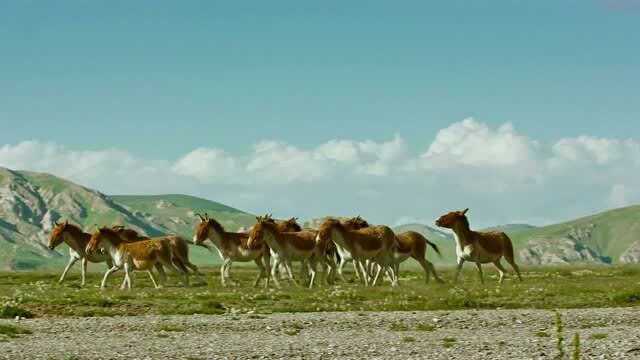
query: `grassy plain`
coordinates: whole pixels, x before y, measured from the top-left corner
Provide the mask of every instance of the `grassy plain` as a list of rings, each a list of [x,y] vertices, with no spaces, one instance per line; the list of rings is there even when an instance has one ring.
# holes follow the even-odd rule
[[[534,268],[525,270],[523,284],[511,277],[500,287],[497,283],[497,276],[487,269],[485,286],[480,284],[474,269],[466,269],[462,281],[456,286],[452,285],[453,269],[446,269],[442,272],[447,284],[425,283],[421,272],[402,271],[400,287],[394,289],[387,284],[373,288],[366,288],[356,283],[339,283],[333,286],[324,285],[311,290],[282,281],[282,288],[253,288],[252,283],[257,271],[247,267],[236,267],[232,273],[240,285],[224,288],[220,285],[218,271],[206,268],[207,284],[195,284],[187,288],[181,286],[177,277],[171,277],[165,289],[154,289],[145,273],[135,273],[134,278],[134,289],[129,291],[118,289],[122,274],[112,276],[107,290],[99,290],[100,272],[90,273],[85,288],[79,287],[79,276],[73,273],[64,284],[57,284],[58,272],[0,272],[0,313],[6,318],[19,314],[29,314],[35,317],[77,316],[84,317],[153,314],[225,314],[246,313],[258,315],[280,312],[353,311],[397,311],[484,309],[519,309],[524,308],[543,309],[623,307],[640,305],[640,267]]]

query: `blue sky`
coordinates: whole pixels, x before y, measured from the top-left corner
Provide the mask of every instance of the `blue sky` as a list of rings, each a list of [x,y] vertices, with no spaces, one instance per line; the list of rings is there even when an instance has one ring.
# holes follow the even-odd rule
[[[70,1],[47,3],[32,1],[3,1],[0,6],[0,141],[8,152],[27,140],[61,147],[60,152],[119,151],[141,162],[162,161],[170,168],[197,148],[223,150],[240,169],[249,166],[257,144],[270,140],[310,152],[331,140],[384,143],[399,135],[407,158],[418,158],[428,152],[440,131],[469,118],[495,132],[505,123],[511,123],[516,133],[542,145],[541,153],[550,153],[558,141],[583,135],[615,141],[638,137],[640,130],[640,49],[635,42],[640,18],[640,2],[633,0],[575,1],[404,1],[400,4],[387,1],[302,3],[293,1],[248,2]],[[195,177],[197,181],[158,186],[154,190],[184,192],[218,198],[257,212],[273,199],[237,200],[236,194],[262,186],[211,181],[209,169]],[[606,207],[606,201],[594,201],[548,216],[533,208],[518,215],[487,216],[483,221],[551,221]],[[15,152],[3,164],[45,170],[112,192],[132,192],[140,189],[74,172],[70,174],[49,165],[38,166],[16,160]],[[297,191],[300,199],[326,198],[333,185],[287,180],[285,189]],[[390,210],[370,213],[381,221],[404,217],[426,218],[438,210],[415,207],[403,214]],[[376,178],[358,179],[357,187],[387,188],[395,182]],[[629,188],[633,177],[599,183],[605,193],[617,185]],[[310,217],[334,210],[334,206],[318,205],[302,212]],[[275,205],[281,213],[297,213],[294,204]],[[488,202],[481,194],[468,193],[480,205]],[[636,198],[626,190],[625,203]],[[357,209],[355,199],[344,206]],[[427,175],[447,178],[441,172]],[[271,188],[260,191],[285,191]]]

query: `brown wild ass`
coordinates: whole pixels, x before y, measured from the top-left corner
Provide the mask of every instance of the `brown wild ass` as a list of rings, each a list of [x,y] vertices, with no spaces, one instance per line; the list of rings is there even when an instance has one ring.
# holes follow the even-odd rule
[[[513,245],[510,238],[503,232],[477,232],[470,229],[469,221],[466,216],[469,209],[462,211],[457,211],[451,212],[440,217],[436,222],[437,226],[453,230],[457,244],[456,251],[458,264],[454,282],[457,282],[461,270],[465,261],[468,261],[476,263],[481,282],[484,283],[483,275],[481,264],[493,263],[500,275],[499,283],[503,282],[506,271],[500,262],[502,256],[510,264],[515,271],[520,281],[522,281],[519,268],[515,262]]]
[[[151,238],[146,236],[142,236],[135,230],[126,228],[123,226],[118,225],[111,228],[126,242],[133,242],[147,240],[156,240],[167,239],[169,242],[172,254],[172,261],[175,266],[180,269],[182,273],[189,274],[189,270],[193,271],[204,283],[204,275],[200,273],[197,266],[190,262],[188,243],[183,237],[175,235],[169,235],[162,237],[157,237]],[[161,264],[157,262],[156,267],[159,272],[161,277],[165,280],[165,275]]]
[[[376,283],[382,269],[388,269],[392,277],[392,286],[397,286],[397,278],[393,264],[393,255],[396,245],[396,237],[392,230],[386,226],[372,226],[356,230],[352,230],[343,225],[339,220],[333,219],[326,219],[320,227],[316,240],[319,243],[324,243],[332,241],[338,246],[342,247],[350,253],[357,265],[365,285],[366,286]],[[367,260],[372,261],[381,265],[378,269],[373,281],[369,280],[366,263]]]
[[[265,217],[257,217],[257,222],[254,226],[249,236],[248,243],[249,247],[255,244],[267,244],[271,251],[277,255],[274,259],[273,269],[277,268],[281,263],[285,264],[286,270],[290,280],[295,282],[290,264],[294,260],[301,260],[306,265],[311,276],[309,285],[309,289],[313,287],[314,282],[316,275],[316,263],[319,262],[326,264],[325,248],[316,242],[316,232],[307,230],[295,232],[282,232],[269,216]],[[274,276],[273,279],[277,286],[279,286],[278,280],[275,276],[275,271],[267,276]]]
[[[343,268],[348,262],[352,262],[354,270],[354,274],[357,279],[361,279],[359,273],[356,263],[353,259],[352,255],[343,247],[331,241],[329,244],[329,252],[333,246],[338,256],[339,260],[337,267],[337,273],[340,278],[342,282],[347,282],[346,281],[343,275]],[[342,222],[343,226],[349,229],[354,230],[365,228],[370,226],[367,221],[363,219],[358,215],[357,217],[351,218]]]
[[[440,251],[438,247],[421,234],[414,231],[407,231],[397,235],[397,246],[394,252],[394,269],[397,275],[399,272],[399,268],[401,263],[411,257],[419,263],[425,272],[425,282],[429,284],[430,274],[432,274],[438,283],[443,283],[442,279],[438,276],[432,263],[426,259],[426,255],[427,245],[431,246],[438,255],[440,255]]]
[[[226,280],[230,278],[229,270],[233,261],[242,262],[247,262],[254,261],[258,267],[260,272],[253,286],[257,286],[262,278],[265,278],[265,286],[268,287],[269,283],[269,274],[271,270],[270,258],[271,256],[269,249],[265,243],[258,243],[248,244],[249,234],[245,233],[227,232],[218,221],[208,216],[205,212],[204,216],[197,214],[201,221],[197,226],[193,240],[194,244],[201,246],[206,246],[205,241],[210,240],[214,245],[218,251],[223,263],[221,267],[221,284],[226,287]],[[286,229],[288,229],[293,226],[290,222],[285,222],[279,225]]]
[[[113,265],[110,255],[104,251],[87,254],[85,249],[91,238],[91,234],[83,232],[78,226],[71,224],[67,221],[61,223],[55,222],[54,227],[50,235],[48,246],[50,250],[53,250],[64,241],[69,247],[69,253],[70,259],[61,276],[58,282],[62,283],[71,267],[79,260],[81,260],[81,283],[83,287],[86,282],[86,271],[88,262],[97,263],[105,262],[110,269]]]
[[[132,243],[127,243],[112,229],[104,227],[98,229],[92,236],[86,248],[86,252],[90,254],[96,250],[101,244],[107,251],[113,260],[113,267],[106,271],[101,284],[101,288],[105,288],[108,277],[113,273],[124,267],[125,275],[121,288],[132,288],[131,271],[136,270],[147,272],[156,288],[160,288],[151,269],[158,263],[178,273],[182,272],[184,276],[184,284],[188,286],[188,279],[185,273],[175,268],[172,261],[172,253],[169,240],[165,238],[153,240],[143,240]]]

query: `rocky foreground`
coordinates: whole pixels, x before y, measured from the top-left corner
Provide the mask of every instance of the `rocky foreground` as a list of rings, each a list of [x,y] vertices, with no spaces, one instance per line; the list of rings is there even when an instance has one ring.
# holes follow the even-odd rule
[[[258,359],[265,358],[332,359],[385,359],[551,359],[559,355],[556,316],[554,312],[542,310],[489,310],[483,311],[427,312],[278,314],[270,315],[176,316],[155,316],[100,318],[69,318],[3,321],[29,329],[34,333],[0,343],[0,359]],[[576,333],[580,334],[581,359],[640,359],[640,309],[626,308],[622,309],[586,309],[561,311],[566,355],[570,359],[574,351],[573,340]]]

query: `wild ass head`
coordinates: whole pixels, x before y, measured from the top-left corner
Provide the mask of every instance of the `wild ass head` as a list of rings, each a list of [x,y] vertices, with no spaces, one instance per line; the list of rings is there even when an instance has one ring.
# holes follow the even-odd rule
[[[249,234],[249,238],[247,242],[247,246],[250,247],[254,246],[257,243],[262,243],[265,236],[272,236],[274,232],[279,232],[277,223],[272,218],[270,214],[256,217],[257,223],[253,227]]]
[[[201,221],[196,227],[194,238],[194,244],[200,246],[204,246],[204,241],[211,238],[215,232],[221,236],[225,231],[220,223],[214,219],[209,217],[209,216],[206,212],[205,215],[197,214]]]
[[[462,223],[468,227],[469,223],[466,215],[469,210],[468,208],[462,211],[458,211],[450,212],[440,217],[435,223],[438,226],[444,228],[453,229],[457,224]]]
[[[98,250],[102,244],[108,242],[114,245],[120,244],[121,240],[119,236],[113,229],[105,227],[101,227],[96,230],[92,235],[85,249],[86,254],[91,254]]]
[[[318,227],[318,233],[316,237],[316,243],[329,243],[332,238],[332,234],[335,229],[344,229],[344,227],[340,221],[336,219],[332,218],[328,218]]]
[[[358,215],[359,216],[346,220],[343,224],[350,229],[355,230],[370,227],[370,225],[367,221],[363,219]]]
[[[55,225],[50,235],[49,239],[48,248],[51,250],[53,250],[64,241],[64,235],[68,228],[69,225],[68,220],[63,223],[58,223],[57,221],[53,224]]]

